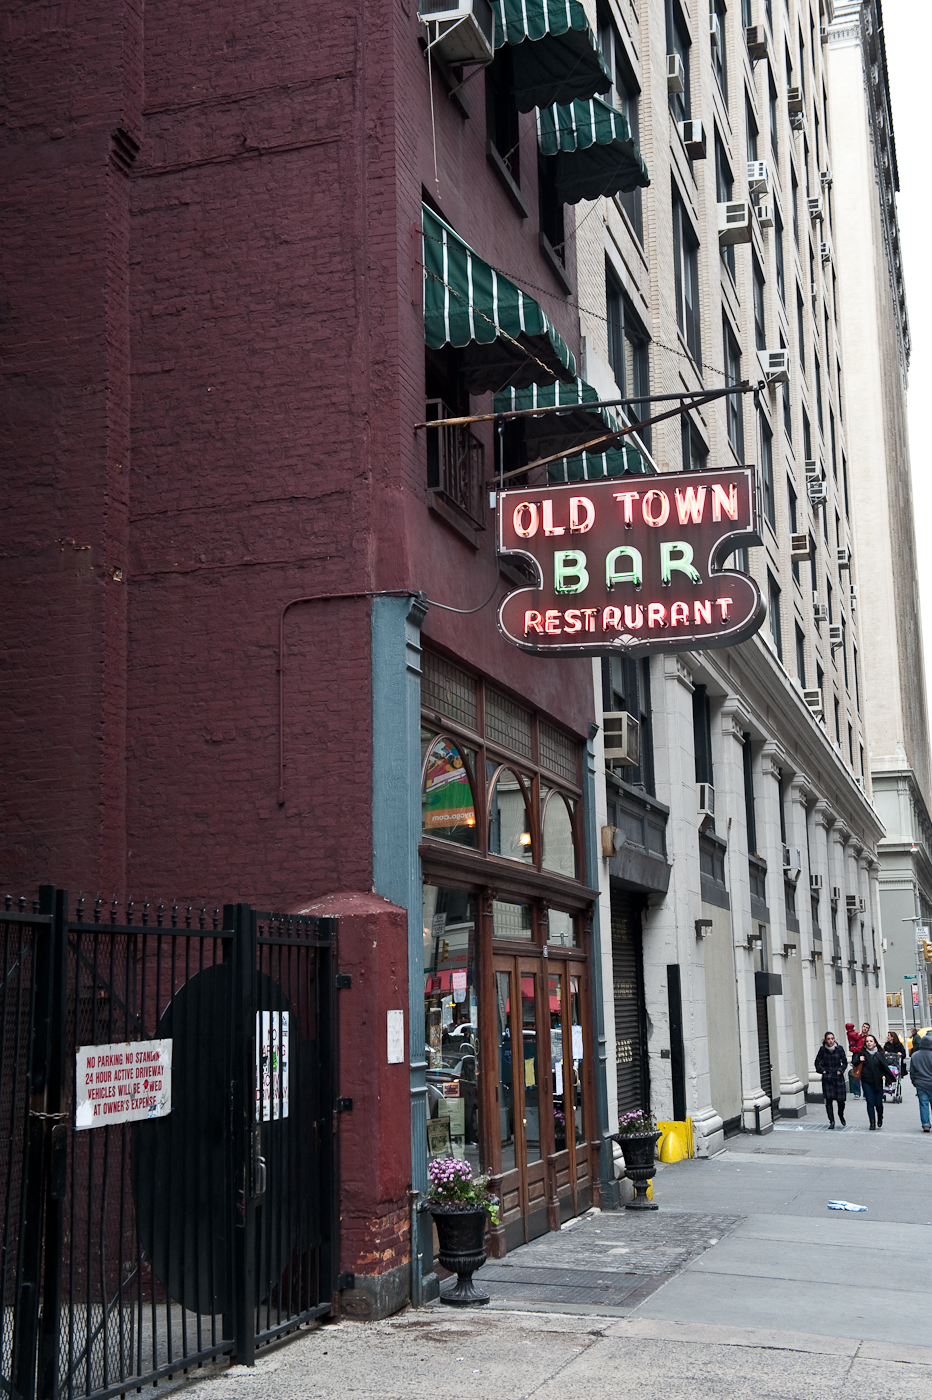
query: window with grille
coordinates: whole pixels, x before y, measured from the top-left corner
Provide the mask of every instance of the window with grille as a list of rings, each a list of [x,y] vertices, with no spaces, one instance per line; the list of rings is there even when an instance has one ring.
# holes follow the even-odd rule
[[[577,765],[577,746],[574,741],[544,721],[539,722],[539,754],[541,766],[573,783],[578,782]]]
[[[531,757],[531,714],[506,697],[491,689],[486,690],[486,736],[503,747],[527,757]]]
[[[477,727],[476,683],[474,678],[451,663],[426,650],[422,655],[422,703],[425,708],[435,710],[475,731]]]

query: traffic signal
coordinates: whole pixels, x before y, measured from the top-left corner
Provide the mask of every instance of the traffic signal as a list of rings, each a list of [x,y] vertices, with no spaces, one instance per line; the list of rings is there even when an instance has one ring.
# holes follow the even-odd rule
[[[923,938],[922,943],[923,955],[926,962],[932,962],[932,941]]]
[[[449,941],[443,938],[441,948],[440,961],[445,962],[449,960]]]

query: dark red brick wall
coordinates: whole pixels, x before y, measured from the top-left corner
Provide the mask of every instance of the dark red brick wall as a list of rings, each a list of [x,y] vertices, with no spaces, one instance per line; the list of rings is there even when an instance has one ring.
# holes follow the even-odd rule
[[[284,619],[284,803],[279,802],[279,621],[284,604],[301,596],[403,587],[464,607],[483,599],[495,578],[492,519],[478,554],[427,509],[423,439],[412,431],[423,412],[423,333],[416,228],[423,185],[473,246],[536,293],[569,343],[576,344],[575,307],[559,290],[537,247],[533,118],[522,119],[529,220],[520,220],[487,164],[481,76],[466,89],[473,115],[466,121],[436,79],[439,186],[433,180],[428,93],[414,1],[265,6],[149,0],[143,21],[134,5],[77,7],[69,0],[6,1],[8,136],[5,155],[2,424],[6,493],[0,605],[6,618],[0,714],[0,884],[28,890],[43,878],[80,890],[293,904],[330,889],[372,887],[370,604],[364,599],[297,604]],[[469,619],[431,610],[424,632],[582,733],[590,706],[590,665],[532,661],[503,643],[491,608]],[[128,176],[111,162],[112,133],[120,128],[141,146]]]

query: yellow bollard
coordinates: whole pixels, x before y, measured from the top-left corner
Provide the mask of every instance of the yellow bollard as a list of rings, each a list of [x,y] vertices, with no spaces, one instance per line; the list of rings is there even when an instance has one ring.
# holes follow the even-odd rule
[[[663,1136],[660,1140],[658,1153],[660,1161],[666,1163],[675,1163],[694,1156],[691,1119],[679,1121],[657,1121],[657,1128],[663,1132]]]

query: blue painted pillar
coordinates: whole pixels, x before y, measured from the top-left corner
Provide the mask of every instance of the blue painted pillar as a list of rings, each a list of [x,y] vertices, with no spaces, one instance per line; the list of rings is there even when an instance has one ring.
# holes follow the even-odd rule
[[[408,1030],[411,1108],[411,1185],[423,1193],[427,1190],[426,1083],[423,959],[422,878],[418,847],[421,833],[420,734],[421,627],[427,608],[414,597],[374,598],[372,614],[373,822],[373,890],[408,912]],[[435,1296],[440,1287],[432,1270],[432,1218],[421,1215],[417,1247],[424,1262],[424,1297]]]

